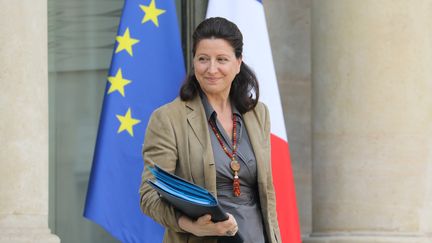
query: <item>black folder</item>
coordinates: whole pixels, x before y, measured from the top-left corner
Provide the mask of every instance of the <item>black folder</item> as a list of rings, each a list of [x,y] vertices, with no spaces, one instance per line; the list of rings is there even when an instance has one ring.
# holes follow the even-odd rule
[[[207,190],[173,174],[169,173],[155,164],[154,167],[148,167],[151,173],[155,176],[155,180],[146,180],[159,194],[163,198],[176,208],[192,219],[195,219],[206,214],[210,214],[212,222],[220,222],[228,219],[228,215],[224,211],[219,204],[216,198]],[[238,232],[235,236],[229,237],[225,236],[220,238],[221,242],[234,243],[241,243],[244,241]]]

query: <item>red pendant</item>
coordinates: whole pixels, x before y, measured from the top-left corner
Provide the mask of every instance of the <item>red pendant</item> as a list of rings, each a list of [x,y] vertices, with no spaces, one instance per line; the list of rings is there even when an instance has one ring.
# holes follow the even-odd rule
[[[233,193],[235,197],[239,197],[241,194],[240,188],[240,184],[238,176],[235,176],[233,182]]]

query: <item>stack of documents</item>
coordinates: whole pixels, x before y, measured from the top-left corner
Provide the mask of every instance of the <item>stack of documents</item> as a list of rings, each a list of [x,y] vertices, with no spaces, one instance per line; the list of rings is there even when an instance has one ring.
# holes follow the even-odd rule
[[[192,219],[196,219],[206,214],[210,214],[212,222],[220,222],[228,219],[228,216],[220,206],[216,198],[207,190],[199,186],[185,180],[164,170],[156,165],[153,167],[147,167],[151,173],[155,176],[155,180],[146,180],[159,194],[163,198],[176,208]],[[231,238],[225,242],[243,242],[242,238],[238,233],[233,237],[222,237],[225,238]]]

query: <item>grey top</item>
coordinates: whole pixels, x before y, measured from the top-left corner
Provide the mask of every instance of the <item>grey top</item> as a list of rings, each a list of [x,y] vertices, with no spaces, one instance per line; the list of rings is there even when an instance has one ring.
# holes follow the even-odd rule
[[[230,167],[231,160],[223,150],[212,129],[209,124],[209,130],[212,146],[216,167],[216,177],[217,197],[220,204],[228,213],[232,214],[238,223],[239,231],[245,242],[264,243],[265,241],[262,218],[257,187],[257,172],[256,159],[245,127],[241,115],[235,107],[233,107],[233,115],[237,116],[237,144],[238,148],[236,157],[241,166],[239,173],[241,196],[235,197],[233,193],[233,173]],[[212,122],[216,121],[216,127],[221,135],[223,141],[230,152],[232,151],[232,144],[231,140],[218,120],[216,112],[206,98],[205,94],[201,94],[201,98],[205,109],[207,119]],[[217,242],[222,243],[223,239]]]

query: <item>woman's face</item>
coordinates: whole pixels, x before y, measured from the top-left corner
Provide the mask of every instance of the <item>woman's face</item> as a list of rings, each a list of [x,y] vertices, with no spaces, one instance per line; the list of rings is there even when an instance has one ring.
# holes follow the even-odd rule
[[[241,58],[236,58],[233,47],[226,40],[222,39],[213,38],[211,39],[204,39],[200,41],[197,46],[193,62],[195,75],[200,85],[201,89],[205,92],[207,96],[220,96],[227,98],[229,94],[232,81],[240,71],[240,67],[242,60]]]

